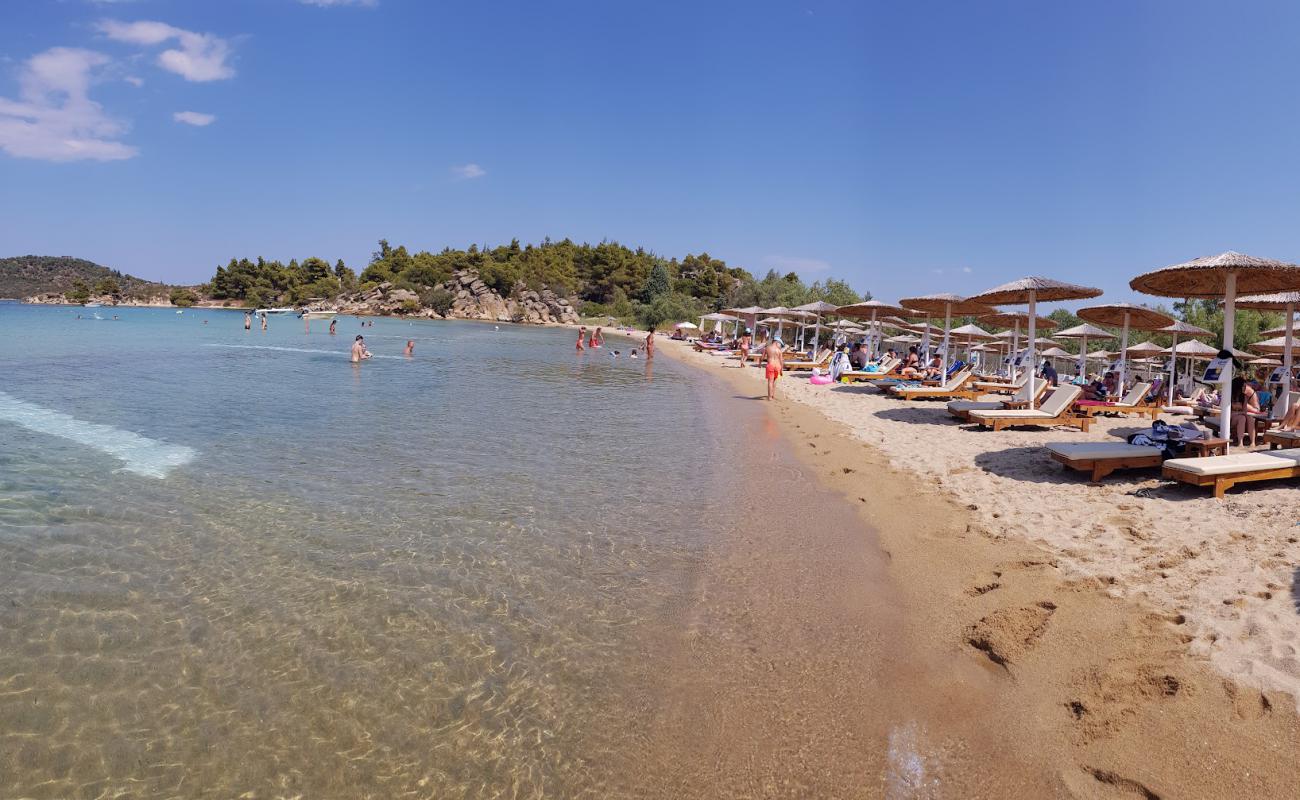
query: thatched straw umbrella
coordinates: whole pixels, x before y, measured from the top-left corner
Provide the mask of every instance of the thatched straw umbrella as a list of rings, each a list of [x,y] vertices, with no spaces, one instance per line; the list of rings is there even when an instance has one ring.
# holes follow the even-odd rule
[[[1053,337],[1061,339],[1079,339],[1081,344],[1076,362],[1076,367],[1081,378],[1086,372],[1086,347],[1088,338],[1114,338],[1113,334],[1106,330],[1087,323],[1079,325],[1054,333]]]
[[[950,334],[955,337],[964,337],[966,341],[967,360],[971,360],[971,355],[974,341],[989,341],[995,338],[991,333],[972,323],[951,330]]]
[[[995,297],[1008,298],[1027,298],[1020,301],[1030,303],[1030,313],[1004,311],[986,314],[978,319],[984,323],[995,325],[1013,325],[1013,334],[1011,334],[1011,351],[1008,363],[1011,380],[1015,380],[1019,371],[1014,359],[1021,350],[1021,323],[1027,323],[1031,338],[1037,328],[1057,328],[1056,320],[1034,315],[1034,301],[1041,299],[1054,299],[1038,293],[1027,294],[1023,287],[1036,284],[1066,286],[1072,286],[1044,278],[1028,277],[999,286],[971,299],[994,306],[1013,303],[1000,303],[987,299],[991,295],[998,293]],[[1075,286],[1073,288],[1096,292],[1083,297],[1095,297],[1101,293],[1101,289],[1090,289],[1086,286]],[[1031,303],[1030,297],[1035,299]]]
[[[1120,353],[1123,354],[1128,352],[1128,337],[1130,329],[1149,331],[1157,330],[1174,322],[1173,318],[1155,310],[1127,303],[1102,304],[1081,309],[1075,314],[1085,321],[1122,328]],[[1119,386],[1121,395],[1125,390],[1127,374],[1127,359],[1122,355],[1119,364]]]
[[[760,307],[754,305],[749,307],[733,308],[723,309],[721,313],[731,314],[740,317],[745,323],[746,327],[751,333],[757,324],[757,315],[765,311]]]
[[[1209,331],[1181,320],[1176,320],[1171,324],[1159,329],[1158,332],[1171,334],[1172,340],[1170,350],[1177,348],[1179,335],[1196,337],[1213,335]],[[1168,400],[1172,406],[1174,391],[1177,376],[1177,356],[1172,356],[1169,363],[1170,369],[1170,377],[1168,391]]]
[[[1300,291],[1300,266],[1270,259],[1259,258],[1231,251],[1215,256],[1204,257],[1143,274],[1130,281],[1130,287],[1136,291],[1157,296],[1181,298],[1224,298],[1224,330],[1222,347],[1226,350],[1232,350],[1235,322],[1235,303],[1238,290],[1247,294],[1260,294]],[[1220,377],[1221,389],[1220,437],[1230,438],[1231,393],[1232,369],[1225,369]]]
[[[880,326],[878,322],[878,316],[882,318],[891,315],[906,315],[910,313],[901,307],[874,300],[870,300],[859,303],[840,307],[835,311],[839,316],[866,320],[870,321],[869,348],[869,355],[873,358],[877,357],[881,336]]]
[[[839,307],[821,300],[795,307],[794,311],[799,311],[814,315],[815,319],[814,328],[814,348],[813,359],[815,362],[817,355],[816,349],[818,345],[820,336],[821,318],[825,315],[834,312]]]
[[[927,313],[938,314],[942,311],[944,318],[942,351],[944,355],[944,365],[945,371],[951,360],[949,350],[951,319],[953,314],[960,316],[976,316],[993,312],[992,308],[985,304],[971,301],[958,295],[949,293],[943,293],[900,299],[900,304],[907,308]]]
[[[1284,292],[1270,295],[1252,295],[1239,298],[1236,302],[1237,307],[1261,310],[1280,310],[1284,313],[1282,363],[1282,386],[1279,392],[1280,410],[1278,401],[1274,403],[1275,417],[1283,417],[1289,411],[1291,382],[1294,376],[1292,370],[1293,364],[1294,314],[1296,306],[1300,304],[1300,292]]]

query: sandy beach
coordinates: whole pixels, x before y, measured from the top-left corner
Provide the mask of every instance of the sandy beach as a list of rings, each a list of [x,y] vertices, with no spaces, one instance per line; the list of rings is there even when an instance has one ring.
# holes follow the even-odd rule
[[[1295,525],[1300,509],[1292,486],[1282,483],[1230,493],[1224,502],[1187,487],[1168,486],[1154,471],[1119,473],[1098,486],[1052,462],[1040,449],[1048,441],[1112,440],[1142,426],[1139,420],[1099,418],[1088,434],[1075,429],[975,431],[949,417],[942,402],[905,404],[864,388],[811,385],[806,378],[788,374],[769,410],[818,479],[855,502],[887,552],[909,638],[926,660],[979,665],[991,675],[994,712],[985,711],[980,723],[1016,731],[1029,740],[1058,797],[1292,797],[1300,772],[1291,755],[1300,747],[1296,700],[1300,684],[1299,623],[1293,573],[1300,558]],[[762,372],[661,339],[656,352],[686,360],[727,380],[742,397],[763,394]]]

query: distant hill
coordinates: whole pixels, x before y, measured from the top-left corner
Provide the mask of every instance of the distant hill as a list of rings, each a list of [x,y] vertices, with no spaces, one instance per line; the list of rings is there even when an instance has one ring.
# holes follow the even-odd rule
[[[116,282],[121,296],[125,298],[140,298],[167,294],[172,287],[165,284],[148,281],[119,272],[83,259],[61,256],[47,256],[28,255],[0,259],[0,297],[19,299],[46,292],[65,293],[74,288],[74,283],[80,281],[93,293],[97,293],[96,288],[106,278]]]

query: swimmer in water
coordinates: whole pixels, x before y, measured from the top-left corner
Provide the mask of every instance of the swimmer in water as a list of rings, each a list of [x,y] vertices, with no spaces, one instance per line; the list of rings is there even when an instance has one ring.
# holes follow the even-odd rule
[[[245,312],[244,319],[244,329],[247,331],[251,330],[251,312]]]
[[[638,358],[638,353],[636,349],[633,349],[630,354],[630,358],[634,359]]]
[[[371,358],[371,354],[367,350],[363,336],[357,335],[351,350],[351,362],[355,364],[363,360]]]
[[[595,347],[603,347],[604,339],[601,327],[597,327],[594,332],[592,338]]]
[[[654,352],[654,342],[656,329],[654,327],[650,327],[645,340],[645,348],[646,358],[649,359],[653,358]]]
[[[265,313],[261,315],[261,330],[265,333],[268,329],[267,315]]]
[[[576,345],[576,350],[580,352],[584,350],[584,341],[586,330],[585,326],[581,326],[579,330]]]
[[[408,357],[413,356],[413,351],[415,344],[414,340],[407,340],[403,354]]]
[[[336,326],[337,320],[331,319],[329,327],[329,335],[336,335]]]

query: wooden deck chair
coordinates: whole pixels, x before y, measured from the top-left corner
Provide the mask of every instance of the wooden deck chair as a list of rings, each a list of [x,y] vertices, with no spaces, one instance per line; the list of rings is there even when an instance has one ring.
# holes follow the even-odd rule
[[[1070,385],[1056,388],[1044,401],[1042,407],[1033,409],[980,410],[970,412],[970,421],[980,426],[991,427],[994,431],[1013,426],[1044,426],[1067,425],[1079,427],[1082,431],[1087,431],[1091,422],[1090,418],[1073,414],[1070,408],[1081,392],[1081,387]]]
[[[1148,382],[1141,382],[1134,385],[1122,399],[1114,403],[1096,404],[1091,403],[1077,404],[1075,408],[1075,413],[1085,416],[1090,417],[1100,413],[1118,413],[1126,415],[1132,414],[1149,416],[1152,420],[1156,419],[1162,410],[1160,405],[1146,403],[1146,396],[1150,391],[1152,384]]]
[[[1164,460],[1164,450],[1158,447],[1134,445],[1123,442],[1091,442],[1077,443],[1053,442],[1045,445],[1051,457],[1068,468],[1091,473],[1091,483],[1099,483],[1102,478],[1116,470],[1159,467]]]
[[[978,393],[967,385],[973,380],[973,372],[968,369],[963,369],[953,375],[947,382],[940,386],[905,386],[895,387],[892,391],[894,395],[904,400],[950,398],[958,397],[965,398],[974,398]]]
[[[1165,461],[1162,470],[1163,477],[1196,486],[1213,488],[1215,498],[1222,499],[1226,490],[1239,483],[1295,478],[1300,477],[1300,447],[1287,449],[1239,453],[1216,456],[1172,459]]]
[[[1016,394],[1007,399],[982,400],[978,399],[964,399],[951,401],[947,405],[948,413],[959,420],[969,421],[970,413],[977,410],[998,410],[1023,407],[1029,402],[1030,385],[1027,381]],[[1049,388],[1049,383],[1042,379],[1036,379],[1034,383],[1035,389],[1035,402],[1039,404]]]
[[[1019,391],[1028,381],[1030,371],[1026,370],[1014,381],[976,381],[973,387],[985,393],[1006,394],[1013,394]]]

